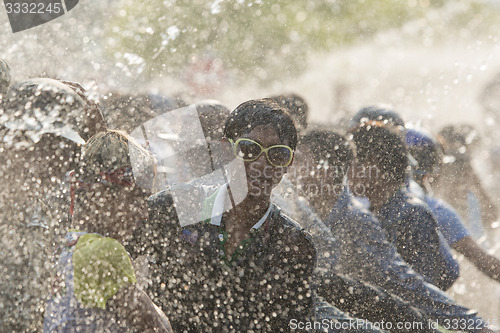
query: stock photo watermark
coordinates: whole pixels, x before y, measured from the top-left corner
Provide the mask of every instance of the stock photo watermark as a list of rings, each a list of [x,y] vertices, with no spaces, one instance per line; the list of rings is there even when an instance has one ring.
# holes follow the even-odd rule
[[[295,319],[291,319],[289,323],[289,327],[294,330],[362,330],[360,329],[370,330],[377,329],[375,330],[393,331],[407,330],[416,331],[422,330],[425,328],[436,330],[443,329],[455,331],[476,330],[485,327],[497,328],[497,320],[489,321],[485,322],[480,319],[445,319],[440,322],[433,320],[424,323],[416,321],[410,322],[392,322],[388,321],[372,322],[364,319],[354,318],[349,318],[342,321],[327,319],[316,321],[303,321]]]
[[[74,8],[78,4],[79,0],[4,0],[4,6],[8,16],[13,33],[19,32],[28,29],[35,27],[53,20],[63,15]]]
[[[352,166],[348,167],[336,166],[324,166],[313,163],[306,163],[298,166],[287,169],[267,166],[262,169],[258,168],[251,164],[248,171],[249,177],[248,188],[249,192],[257,195],[263,191],[270,193],[272,189],[273,179],[280,179],[284,176],[292,180],[296,180],[298,184],[296,188],[298,195],[303,197],[323,195],[331,196],[332,195],[338,196],[344,191],[346,179],[348,178],[369,181],[378,180],[382,179],[382,173],[380,169],[375,166]],[[350,185],[350,191],[356,196],[362,197],[366,195],[367,186],[362,182],[357,182]]]

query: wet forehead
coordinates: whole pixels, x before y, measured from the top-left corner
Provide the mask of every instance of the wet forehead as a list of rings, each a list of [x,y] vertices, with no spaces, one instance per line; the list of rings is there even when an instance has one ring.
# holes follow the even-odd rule
[[[250,132],[242,136],[242,138],[246,138],[251,139],[260,143],[263,147],[267,147],[275,145],[287,145],[287,142],[282,142],[279,137],[275,129],[268,125],[261,125],[256,127]]]

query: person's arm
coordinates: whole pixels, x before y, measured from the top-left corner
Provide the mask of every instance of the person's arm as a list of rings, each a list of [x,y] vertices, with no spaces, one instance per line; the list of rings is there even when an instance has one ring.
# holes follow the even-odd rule
[[[455,318],[468,323],[479,323],[483,321],[480,318],[476,317],[474,313],[466,308],[456,303],[445,294],[433,286],[425,282],[423,278],[411,269],[407,263],[398,255],[395,247],[392,243],[388,242],[382,230],[368,220],[357,221],[366,233],[357,237],[356,249],[361,257],[367,257],[362,267],[368,271],[365,276],[369,277],[368,282],[372,282],[390,294],[397,295],[408,302],[413,306],[428,314],[433,320],[437,320],[441,325],[447,325],[447,319],[452,320]],[[362,261],[362,258],[354,258],[352,259]],[[346,234],[342,239],[347,239]],[[351,220],[349,226],[353,225]],[[357,235],[361,235],[360,231]]]
[[[464,225],[459,216],[453,208],[441,200],[427,196],[426,201],[437,219],[439,227],[448,243],[455,250],[462,254],[480,270],[485,274],[496,281],[500,282],[500,260],[490,255],[471,237],[470,233]]]
[[[99,308],[107,310],[113,313],[119,321],[120,325],[125,324],[138,332],[171,332],[170,325],[165,315],[158,309],[144,292],[137,287],[135,272],[128,254],[122,244],[116,240],[95,234],[85,234],[78,239],[72,257],[74,286],[75,296],[82,306],[88,308]]]
[[[454,320],[462,322],[478,324],[471,329],[480,330],[484,325],[483,321],[472,311],[456,303],[443,292],[434,286],[430,285],[405,262],[397,252],[395,245],[388,241],[386,234],[377,221],[370,214],[352,214],[348,216],[334,215],[326,221],[337,238],[342,240],[339,244],[339,265],[346,274],[356,274],[366,281],[381,288],[382,292],[398,296],[442,325],[446,325]],[[342,289],[334,291],[342,295]],[[335,285],[341,285],[346,283],[341,281]],[[366,293],[370,294],[370,290],[365,289]],[[333,221],[343,221],[335,223]]]
[[[399,231],[397,248],[398,252],[402,257],[416,272],[425,277],[426,280],[443,290],[447,290],[455,282],[459,275],[459,265],[453,258],[451,251],[443,236],[439,231],[437,222],[432,214],[426,206],[416,205],[402,217],[401,229]]]
[[[452,244],[451,247],[455,250],[462,254],[470,261],[480,270],[489,277],[500,283],[500,260],[493,256],[489,254],[482,248],[469,236],[467,236]]]
[[[165,315],[151,300],[145,293],[134,285],[127,285],[126,287],[122,287],[107,303],[107,308],[116,314],[119,321],[122,322],[126,322],[133,331],[140,332],[162,332],[173,333],[169,320]]]
[[[393,323],[395,327],[397,322],[413,323],[420,326],[418,332],[435,332],[429,324],[429,317],[422,311],[414,307],[409,303],[372,285],[330,271],[321,278],[317,285],[317,294],[342,311],[358,318],[363,318],[373,322],[379,322],[383,321]],[[411,329],[408,331],[416,331]]]

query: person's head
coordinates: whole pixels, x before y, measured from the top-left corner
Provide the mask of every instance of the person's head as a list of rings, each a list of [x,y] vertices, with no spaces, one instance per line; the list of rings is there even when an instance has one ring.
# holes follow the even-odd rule
[[[215,100],[204,100],[187,107],[189,108],[194,107],[196,111],[197,119],[203,133],[196,133],[200,130],[196,123],[196,119],[191,119],[192,127],[187,129],[192,136],[191,141],[197,141],[198,143],[182,154],[181,158],[189,168],[190,177],[194,178],[202,177],[211,173],[222,167],[224,162],[221,144],[221,140],[223,136],[223,127],[226,120],[229,116],[231,112],[226,106]]]
[[[126,93],[114,91],[106,94],[101,100],[104,115],[110,128],[124,131],[130,133],[135,129],[150,120],[165,113],[187,106],[185,102],[179,98],[173,97],[172,98],[157,94],[137,93]]]
[[[207,141],[219,141],[223,136],[223,127],[231,112],[228,108],[218,101],[214,100],[204,100],[195,104],[198,115],[203,133]]]
[[[122,237],[130,235],[136,227],[138,222],[147,218],[146,200],[150,193],[153,186],[156,169],[156,161],[152,154],[143,148],[124,132],[109,130],[97,134],[90,139],[84,147],[82,156],[72,178],[72,185],[75,191],[74,227],[78,227],[78,223],[83,224],[87,231],[111,235],[111,237]]]
[[[443,155],[442,147],[436,138],[430,133],[420,128],[409,128],[406,132],[406,144],[410,153],[417,163],[417,165],[413,167],[413,178],[420,183],[427,177],[432,176],[441,162]]]
[[[439,135],[443,140],[443,147],[446,155],[452,156],[453,162],[464,163],[468,163],[471,157],[470,154],[474,147],[479,141],[479,135],[472,125],[464,124],[460,124],[458,125],[449,125],[444,127],[439,131]]]
[[[332,131],[326,130],[313,130],[308,132],[300,138],[294,168],[302,189],[308,197],[319,196],[337,197],[342,193],[344,176],[346,176],[352,163],[353,153],[349,143],[343,136]]]
[[[21,141],[27,138],[36,144],[44,133],[50,133],[65,137],[75,142],[82,143],[98,132],[106,129],[103,117],[99,109],[87,99],[82,98],[84,92],[75,90],[78,85],[73,87],[60,81],[46,78],[35,78],[20,82],[12,86],[5,97],[4,111],[0,115],[0,126],[6,128],[8,133],[3,142],[14,140],[18,137],[24,136]]]
[[[221,146],[221,140],[223,136],[224,123],[232,112],[228,108],[221,103],[215,100],[204,100],[194,104],[196,109],[205,140],[204,144],[200,147],[193,149],[193,153],[188,156],[188,161],[192,172],[197,176],[201,176],[213,172],[222,166],[223,162]],[[206,161],[207,155],[206,149],[208,149],[208,157],[211,161]],[[204,150],[198,153],[196,150]]]
[[[270,97],[272,99],[282,106],[285,107],[294,121],[296,126],[297,132],[301,132],[306,130],[308,126],[308,120],[309,108],[307,103],[304,98],[294,93],[290,93],[288,94],[283,94]]]
[[[381,126],[376,122],[366,122],[351,132],[353,144],[355,145],[356,155],[353,165],[353,169],[350,173],[352,184],[351,188],[356,195],[368,197],[372,203],[376,205],[378,201],[386,199],[404,184],[408,169],[408,154],[403,133],[392,126]]]
[[[156,116],[160,115],[173,110],[180,108],[185,107],[189,105],[180,95],[175,95],[171,97],[152,93],[148,95],[151,108]]]
[[[15,155],[18,162],[24,165],[23,171],[27,172],[42,182],[53,179],[60,180],[66,172],[73,168],[80,150],[79,145],[83,144],[94,134],[105,129],[105,123],[99,110],[80,97],[80,93],[76,92],[73,88],[59,81],[46,78],[42,79],[32,79],[20,82],[12,86],[5,97],[3,111],[0,111],[0,132],[2,144],[6,151]]]
[[[394,126],[404,131],[405,123],[401,116],[395,111],[385,106],[379,105],[373,105],[371,106],[363,107],[354,115],[350,122],[349,129],[351,131],[367,122],[380,122],[381,125]]]
[[[272,100],[267,99],[250,100],[239,105],[230,115],[225,124],[224,131],[224,138],[231,142],[232,148],[236,157],[244,161],[247,178],[248,191],[250,196],[270,196],[272,189],[279,183],[293,161],[293,153],[297,144],[297,134],[293,120],[285,109]]]

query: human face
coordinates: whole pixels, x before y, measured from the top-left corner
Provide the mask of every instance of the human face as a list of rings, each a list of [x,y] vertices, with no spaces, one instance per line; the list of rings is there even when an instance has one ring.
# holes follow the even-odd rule
[[[305,188],[307,184],[309,184],[313,182],[316,175],[316,164],[313,157],[312,153],[308,147],[304,146],[300,146],[297,150],[295,154],[295,162],[293,166],[290,170],[289,179],[302,188]]]
[[[297,154],[297,160],[291,172],[297,179],[297,187],[300,191],[300,195],[305,197],[310,200],[319,195],[329,195],[330,189],[330,179],[327,174],[329,170],[325,168],[323,164],[318,164],[315,160],[313,153],[307,146],[301,145]]]
[[[278,167],[271,164],[268,160],[264,151],[256,160],[252,161],[244,162],[247,178],[248,192],[250,196],[259,197],[269,197],[273,188],[277,186],[288,169],[291,163],[286,167]],[[277,133],[272,127],[263,125],[255,127],[251,132],[241,137],[244,138],[250,139],[258,143],[264,148],[277,145],[288,145],[288,142],[282,142]]]
[[[255,141],[247,138],[241,138],[234,142],[230,141],[233,147],[233,152],[236,157],[244,161],[249,162],[256,160],[261,154],[265,154],[268,162],[272,165],[278,167],[288,167],[294,156],[293,150],[289,146],[283,145],[275,145],[265,148]]]
[[[356,159],[353,161],[352,170],[347,174],[349,175],[350,187],[354,195],[362,197],[367,197],[371,202],[377,199],[385,189],[386,183],[379,167],[372,159]]]

